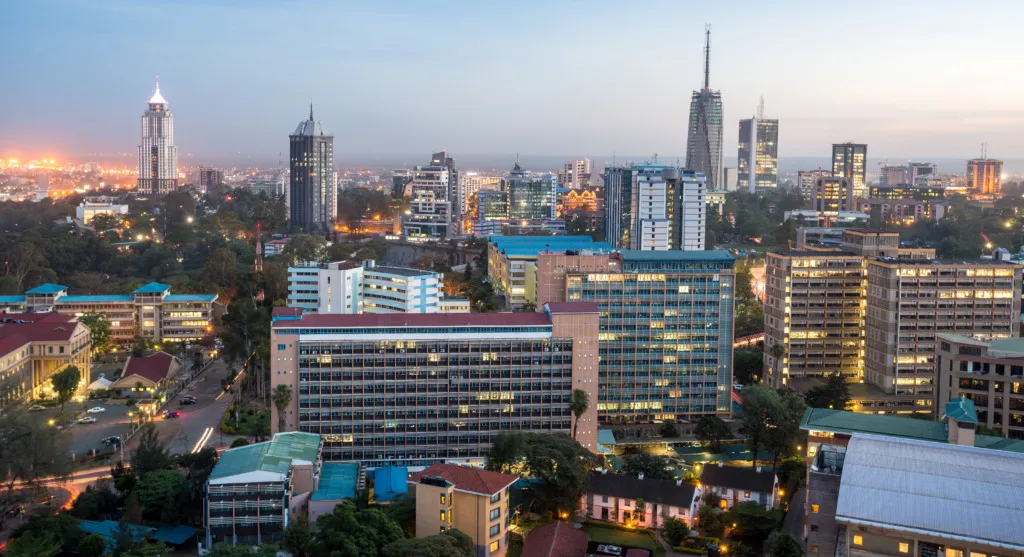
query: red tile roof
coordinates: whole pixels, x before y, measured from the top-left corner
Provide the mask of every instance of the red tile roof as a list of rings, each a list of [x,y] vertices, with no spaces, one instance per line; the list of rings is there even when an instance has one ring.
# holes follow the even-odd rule
[[[133,375],[142,377],[156,383],[167,377],[170,372],[175,357],[170,354],[161,351],[145,357],[129,357],[126,363],[122,375],[122,379]]]
[[[593,302],[547,302],[545,305],[551,313],[570,314],[596,314],[600,312],[597,304]]]
[[[583,557],[586,553],[588,542],[588,535],[580,529],[574,529],[569,523],[557,521],[530,530],[521,553],[522,557]]]
[[[0,314],[0,338],[12,335],[20,335],[31,341],[66,341],[71,339],[78,324],[74,316],[51,312],[45,313]]]
[[[12,334],[4,336],[0,336],[0,358],[24,346],[30,342],[26,337],[16,334]]]
[[[273,328],[278,329],[289,328],[364,327],[369,328],[392,327],[485,326],[529,326],[550,325],[550,319],[542,312],[516,312],[514,313],[472,313],[450,314],[445,313],[423,314],[361,314],[357,315],[341,314],[307,314],[296,320],[281,320],[274,323]]]
[[[276,317],[285,316],[301,316],[303,313],[303,308],[285,307],[275,307],[272,311],[272,316]]]
[[[492,495],[501,491],[516,481],[519,477],[484,470],[468,466],[461,466],[450,464],[435,464],[409,478],[410,483],[417,483],[421,477],[440,477],[452,483],[458,490],[487,495]]]

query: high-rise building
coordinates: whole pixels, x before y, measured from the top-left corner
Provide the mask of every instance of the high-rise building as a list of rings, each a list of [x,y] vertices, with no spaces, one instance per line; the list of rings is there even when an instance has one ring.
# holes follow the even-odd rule
[[[738,188],[747,190],[752,193],[759,188],[775,188],[778,184],[778,119],[763,119],[763,100],[759,105],[757,117],[739,120],[738,163]]]
[[[508,220],[508,195],[505,191],[485,190],[476,192],[477,221],[504,221]]]
[[[218,169],[201,166],[198,170],[198,187],[201,192],[206,192],[215,187],[222,185],[224,180],[224,175],[223,171]]]
[[[841,177],[822,177],[817,179],[813,201],[813,209],[827,215],[837,215],[841,212],[854,211],[854,191],[848,179]]]
[[[565,164],[563,169],[559,174],[559,182],[563,187],[571,189],[585,189],[589,186],[591,171],[591,162],[589,158],[582,158]]]
[[[708,188],[713,191],[723,188],[723,110],[721,92],[711,90],[709,78],[710,43],[710,25],[706,31],[704,74],[703,89],[693,92],[691,100],[686,151],[686,169],[704,174]]]
[[[502,188],[507,194],[508,200],[509,219],[513,221],[553,219],[556,217],[556,198],[557,182],[552,175],[534,175],[531,171],[523,170],[517,161],[508,176],[503,179]]]
[[[605,236],[608,242],[616,249],[628,249],[631,243],[634,216],[632,203],[633,171],[632,167],[606,167],[604,173],[605,195]]]
[[[505,297],[506,307],[513,310],[521,309],[527,304],[531,304],[535,307],[541,307],[537,299],[537,286],[536,265],[539,253],[563,253],[567,251],[583,251],[591,253],[607,253],[612,251],[612,247],[606,242],[594,242],[592,236],[569,236],[565,235],[543,236],[511,236],[493,235],[488,240],[488,278],[495,291]]]
[[[1002,171],[1003,161],[999,160],[982,158],[967,160],[967,188],[970,194],[985,197],[1000,197],[1002,185]]]
[[[734,277],[734,258],[725,251],[628,251],[612,254],[598,254],[577,252],[541,253],[537,260],[537,304],[559,300],[595,302],[600,312],[600,361],[598,375],[598,418],[603,422],[642,422],[693,419],[706,414],[729,415],[732,378]]]
[[[895,166],[885,165],[880,168],[879,181],[879,186],[884,187],[888,187],[911,184],[909,177],[909,168],[906,166]]]
[[[433,313],[441,312],[443,274],[435,272],[401,267],[377,266],[373,260],[367,260],[361,264],[352,262],[310,263],[289,268],[288,307],[300,309],[305,313],[342,314]]]
[[[174,143],[174,133],[173,116],[168,108],[168,102],[161,96],[158,82],[155,92],[147,104],[147,109],[142,117],[141,142],[138,153],[138,169],[137,192],[147,194],[162,194],[170,192],[178,188],[178,157],[177,148]]]
[[[928,163],[911,162],[907,164],[908,174],[908,179],[907,183],[915,186],[926,187],[930,186],[933,178],[936,173],[936,168],[934,164]]]
[[[330,230],[337,215],[337,189],[333,167],[333,135],[324,134],[322,124],[314,122],[311,104],[309,119],[301,122],[290,137],[290,185],[289,192],[290,224],[293,229],[308,232]]]
[[[421,466],[444,461],[483,463],[498,432],[512,430],[569,434],[574,427],[570,405],[574,388],[586,391],[593,402],[598,399],[598,309],[594,304],[551,303],[540,312],[422,315],[310,315],[274,321],[271,334],[271,360],[281,373],[272,375],[272,385],[285,384],[295,393],[284,420],[286,430],[319,433],[324,437],[324,460],[356,461],[375,467],[387,464]],[[576,428],[577,439],[587,449],[597,451],[597,408],[593,403]]]
[[[432,154],[430,165],[418,166],[413,170],[412,189],[412,197],[409,213],[403,217],[403,233],[408,241],[443,241],[452,235],[453,210],[451,201],[454,186],[452,181],[457,179],[454,167],[454,160],[448,156],[446,151]]]
[[[411,196],[411,190],[408,186],[411,184],[413,177],[412,171],[408,169],[396,169],[392,171],[392,183],[391,196],[397,198]]]
[[[706,180],[704,175],[675,167],[657,164],[633,164],[632,169],[631,206],[635,213],[632,218],[633,230],[630,235],[630,250],[703,250],[705,246],[706,230],[706,205],[704,197],[706,192]]]
[[[817,179],[831,176],[830,171],[818,169],[820,170],[802,171],[798,171],[798,179],[797,186],[801,195],[806,201],[814,198],[817,186]]]
[[[479,199],[479,193],[501,190],[501,176],[494,176],[482,175],[476,172],[459,172],[458,196],[459,214],[461,215],[460,232],[467,233],[473,231],[473,220],[486,220],[480,210]],[[507,219],[507,209],[502,220]]]
[[[866,166],[867,148],[866,144],[845,143],[832,145],[832,177],[845,178],[849,183],[852,189],[852,193],[855,198],[865,198],[867,194]]]

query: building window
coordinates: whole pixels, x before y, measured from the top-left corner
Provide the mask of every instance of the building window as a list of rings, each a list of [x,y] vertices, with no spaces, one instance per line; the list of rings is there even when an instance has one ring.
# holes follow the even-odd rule
[[[446,512],[443,510],[441,510],[440,513],[440,519],[442,522],[446,520]]]
[[[809,553],[813,554],[817,554],[818,552],[818,546],[816,545],[811,545],[809,549]]]
[[[854,545],[863,545],[863,539],[861,535],[856,535],[853,537],[853,541]]]
[[[950,548],[946,548],[946,552],[945,553],[946,557],[964,557],[964,553],[963,550]]]
[[[974,552],[973,551],[969,553],[971,557],[986,557],[986,554],[982,553]],[[962,556],[962,551],[961,554]]]
[[[811,508],[812,513],[816,514],[819,513],[819,505],[817,504],[813,504],[812,503]]]
[[[900,542],[899,545],[899,552],[904,554],[909,553],[909,544],[904,542]]]
[[[490,552],[497,552],[499,548],[499,541],[495,541],[490,544],[489,549]]]
[[[500,532],[500,524],[496,524],[496,525],[490,527],[489,532],[489,536],[492,537],[497,536]]]
[[[608,503],[608,497],[606,496],[602,496],[601,499],[602,499],[602,503]]]
[[[491,503],[495,503],[501,500],[501,493],[499,492],[491,496],[490,501]]]
[[[278,344],[277,347],[278,350],[285,350],[286,346],[283,344]]]
[[[500,508],[495,508],[490,511],[489,519],[493,521],[494,520],[498,519],[500,516]]]

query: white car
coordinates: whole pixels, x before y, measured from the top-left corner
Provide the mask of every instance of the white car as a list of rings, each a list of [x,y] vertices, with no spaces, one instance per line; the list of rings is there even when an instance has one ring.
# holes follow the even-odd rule
[[[88,424],[97,422],[96,418],[86,416],[88,417],[82,417],[76,421],[80,424]]]
[[[94,414],[100,413],[104,413],[106,408],[102,407],[94,407],[87,410],[87,413]]]

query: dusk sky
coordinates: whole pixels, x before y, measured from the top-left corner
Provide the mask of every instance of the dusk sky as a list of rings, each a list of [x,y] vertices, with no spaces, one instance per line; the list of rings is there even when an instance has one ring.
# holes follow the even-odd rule
[[[35,0],[6,3],[0,33],[4,64],[0,86],[0,154],[83,156],[89,153],[135,153],[146,100],[152,95],[155,75],[175,117],[176,142],[182,154],[276,156],[313,101],[316,119],[335,135],[336,154],[424,153],[443,147],[454,153],[589,156],[660,153],[672,157],[684,154],[690,93],[701,85],[704,23],[712,24],[711,86],[722,91],[726,120],[725,156],[734,158],[738,118],[751,116],[763,94],[767,117],[780,118],[780,157],[828,156],[831,142],[867,142],[871,156],[973,157],[986,140],[991,157],[1016,158],[1024,151],[1022,2],[942,1],[640,1],[395,2]]]

